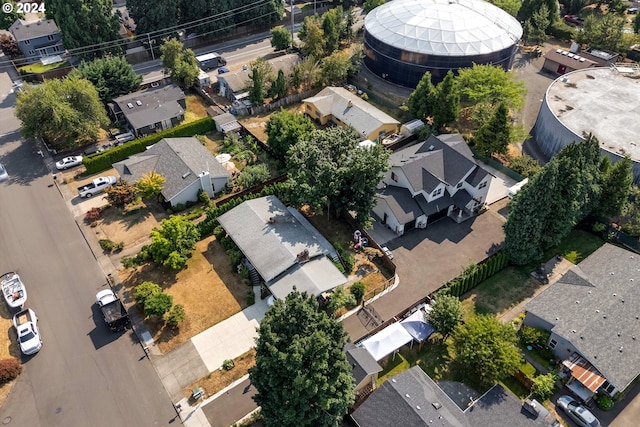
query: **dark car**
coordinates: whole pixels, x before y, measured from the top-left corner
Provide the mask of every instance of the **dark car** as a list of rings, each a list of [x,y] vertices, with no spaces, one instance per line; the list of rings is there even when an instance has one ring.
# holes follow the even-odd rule
[[[570,24],[581,25],[584,23],[584,19],[576,15],[565,15],[563,18],[565,22]]]
[[[228,73],[230,70],[228,68],[224,67],[219,67],[218,70],[218,74]]]

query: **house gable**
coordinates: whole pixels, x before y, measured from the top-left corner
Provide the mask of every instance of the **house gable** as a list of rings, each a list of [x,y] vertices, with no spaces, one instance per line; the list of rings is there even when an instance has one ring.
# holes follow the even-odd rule
[[[184,92],[176,85],[172,84],[157,88],[153,88],[124,95],[114,99],[112,104],[112,110],[116,118],[124,117],[133,129],[135,133],[150,133],[171,127],[184,119],[186,100]],[[166,126],[167,121],[171,122],[171,126]]]

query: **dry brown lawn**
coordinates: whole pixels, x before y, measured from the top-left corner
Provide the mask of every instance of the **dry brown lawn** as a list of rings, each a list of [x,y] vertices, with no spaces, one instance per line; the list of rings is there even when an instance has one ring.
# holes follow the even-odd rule
[[[103,176],[115,175],[118,179],[119,176],[116,170],[114,168],[89,176],[76,179],[75,176],[79,175],[78,174],[78,170],[66,171],[62,172],[62,173],[69,184],[69,187],[74,196],[78,196],[78,187],[87,184],[91,183],[93,179]],[[100,194],[93,197],[104,197],[104,193]],[[105,204],[109,204],[108,203],[105,198]],[[82,170],[85,170],[83,166],[81,166]]]
[[[169,352],[192,337],[247,307],[247,294],[251,289],[242,277],[232,269],[228,257],[219,243],[212,236],[197,243],[196,248],[184,269],[177,273],[154,265],[149,264],[133,269],[127,269],[120,272],[120,279],[129,295],[135,286],[147,280],[159,284],[166,293],[173,296],[174,304],[180,304],[184,306],[187,316],[184,322],[177,328],[171,328],[165,325],[163,320],[146,318],[145,323],[162,353]]]
[[[108,239],[114,242],[124,242],[125,249],[145,242],[150,239],[150,234],[153,228],[159,225],[162,220],[168,218],[168,214],[158,203],[152,202],[141,202],[140,204],[129,208],[124,212],[118,208],[110,207],[104,210],[96,228],[96,238],[101,239]]]
[[[207,116],[206,109],[207,107],[203,100],[197,95],[190,94],[186,96],[186,106],[185,119],[183,123],[188,123]]]
[[[12,357],[16,358],[20,360],[21,356],[12,324],[12,315],[6,305],[2,302],[0,305],[0,331],[2,332],[0,342],[0,360]],[[2,406],[10,392],[13,382],[11,382],[0,386],[0,407]]]
[[[255,348],[234,359],[234,367],[229,371],[222,369],[211,372],[209,375],[198,380],[189,386],[183,389],[183,393],[186,398],[190,397],[193,389],[197,387],[202,387],[205,391],[205,396],[209,397],[222,390],[230,384],[248,374],[248,369],[255,365]]]
[[[272,112],[254,116],[248,117],[245,119],[239,120],[245,128],[249,130],[252,134],[262,142],[266,143],[268,138],[265,132],[265,127],[270,115],[280,110],[276,110]],[[302,113],[302,103],[296,103],[292,105],[287,107],[286,110],[298,113]]]

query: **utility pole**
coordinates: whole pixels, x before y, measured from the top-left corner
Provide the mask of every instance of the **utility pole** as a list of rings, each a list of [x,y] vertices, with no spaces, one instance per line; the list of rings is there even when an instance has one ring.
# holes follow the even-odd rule
[[[152,56],[152,60],[155,60],[155,56],[154,52],[153,47],[151,44],[150,36],[148,32],[147,35],[149,47],[151,51]]]

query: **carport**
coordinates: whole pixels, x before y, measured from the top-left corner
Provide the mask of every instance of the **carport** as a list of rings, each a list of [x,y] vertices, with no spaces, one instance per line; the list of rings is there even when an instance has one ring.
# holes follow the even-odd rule
[[[376,334],[362,342],[362,344],[377,362],[392,353],[396,353],[401,347],[413,340],[412,335],[399,323],[393,323]]]

